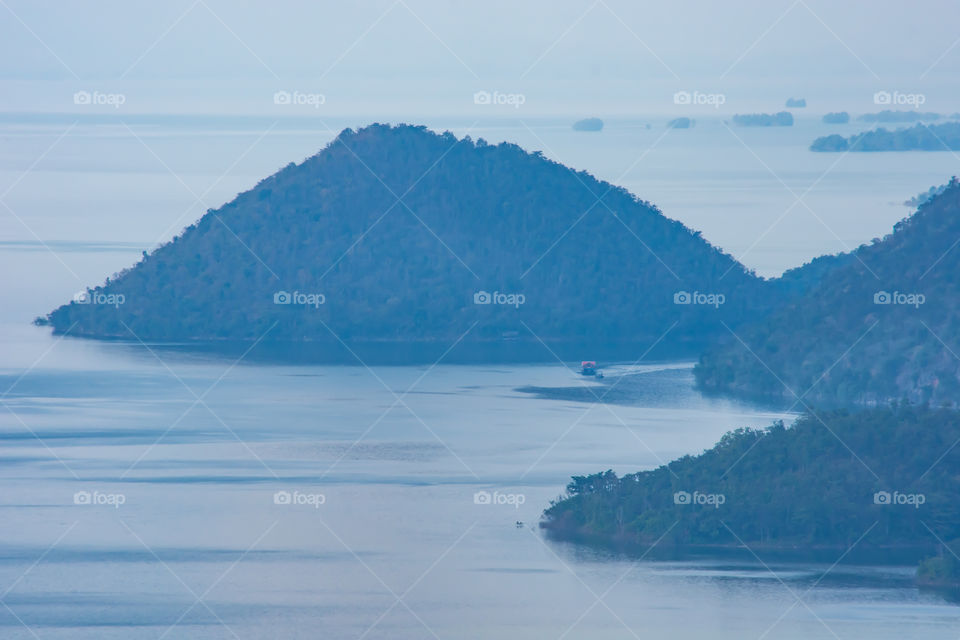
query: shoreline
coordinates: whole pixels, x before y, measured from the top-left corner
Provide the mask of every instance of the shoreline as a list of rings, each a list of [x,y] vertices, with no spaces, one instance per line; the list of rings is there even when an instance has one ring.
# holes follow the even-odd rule
[[[839,564],[866,564],[872,566],[898,566],[916,568],[919,563],[936,553],[937,545],[908,545],[873,547],[853,547],[847,544],[816,545],[800,542],[776,544],[753,542],[743,544],[736,542],[729,544],[677,544],[654,540],[644,541],[553,527],[542,520],[538,526],[551,541],[569,543],[579,547],[631,557],[641,556],[652,559],[682,559],[705,558],[718,560],[727,558],[734,559],[739,557],[754,559],[758,556],[783,561],[836,563],[838,556],[843,556]],[[928,586],[938,586],[931,582]]]

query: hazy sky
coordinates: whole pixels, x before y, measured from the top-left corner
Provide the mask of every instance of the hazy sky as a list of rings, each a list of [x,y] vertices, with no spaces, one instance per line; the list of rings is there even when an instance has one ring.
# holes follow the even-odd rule
[[[322,95],[325,114],[468,114],[484,106],[474,104],[473,93],[482,90],[522,95],[524,114],[579,113],[615,114],[668,113],[676,110],[672,94],[681,90],[724,94],[723,112],[778,108],[789,95],[805,96],[816,113],[842,108],[858,112],[874,110],[873,93],[883,90],[923,95],[928,110],[960,111],[955,74],[960,67],[956,2],[828,2],[821,0],[631,2],[618,0],[541,2],[382,0],[363,2],[248,2],[232,0],[171,0],[166,2],[1,0],[0,11],[0,85],[3,111],[68,112],[112,107],[73,104],[76,91],[123,94],[125,112],[310,114],[314,105],[275,105],[273,95],[277,90]],[[513,105],[496,106],[508,116]],[[687,107],[715,112],[712,106]]]

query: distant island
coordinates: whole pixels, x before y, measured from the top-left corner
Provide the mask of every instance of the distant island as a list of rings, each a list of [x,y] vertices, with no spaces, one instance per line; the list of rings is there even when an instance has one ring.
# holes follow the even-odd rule
[[[924,121],[934,121],[940,118],[940,114],[929,112],[925,113],[914,111],[885,110],[878,113],[864,114],[859,116],[857,120],[870,123],[902,123]]]
[[[591,349],[622,342],[693,354],[729,327],[763,315],[805,289],[762,279],[693,231],[627,191],[508,143],[493,145],[416,126],[375,124],[356,131],[347,128],[320,152],[299,164],[290,164],[218,209],[212,210],[173,239],[101,285],[88,288],[38,321],[71,336],[187,343],[277,341],[297,343],[342,340],[349,343],[489,343],[507,339]]]
[[[788,98],[785,105],[788,108],[805,108],[807,105],[805,98]]]
[[[850,122],[850,115],[844,111],[842,112],[833,112],[825,114],[822,119],[823,123],[830,124],[845,124]]]
[[[835,134],[817,138],[810,146],[810,151],[825,152],[852,151],[861,152],[894,151],[933,151],[960,150],[960,123],[945,123],[938,125],[929,125],[919,124],[909,128],[903,128],[892,131],[882,128],[845,137]]]
[[[794,118],[789,112],[783,111],[775,114],[748,114],[744,115],[738,114],[733,116],[733,123],[739,126],[768,127],[777,126],[792,126],[794,123]]]
[[[821,273],[820,280],[784,308],[743,327],[705,349],[694,371],[699,388],[742,396],[779,398],[819,406],[877,406],[901,400],[960,408],[960,312],[960,251],[954,246],[960,236],[960,185],[954,178],[941,193],[921,204],[915,214],[897,224],[892,234],[860,247]],[[809,281],[814,273],[812,264],[807,266],[804,278]]]
[[[764,430],[738,429],[725,435],[714,447],[697,456],[685,456],[653,470],[618,476],[611,471],[573,477],[564,494],[544,511],[541,525],[553,537],[621,548],[644,548],[655,543],[661,549],[718,550],[750,548],[758,552],[817,553],[828,549],[831,556],[855,550],[857,555],[871,554],[875,560],[888,561],[887,553],[915,562],[936,554],[940,545],[928,526],[944,541],[960,537],[960,514],[955,505],[960,489],[960,449],[953,447],[960,437],[960,424],[954,411],[905,406],[851,412],[843,410],[806,415],[790,427],[778,422]],[[953,562],[936,562],[922,573],[956,578]]]
[[[577,131],[588,131],[593,132],[602,130],[604,125],[603,121],[598,118],[586,118],[573,123],[572,128]]]
[[[811,143],[810,150],[816,152],[840,152],[850,150],[851,141],[857,141],[857,135],[846,138],[838,134],[831,134],[826,136],[822,136],[816,139]],[[880,131],[886,131],[881,129]]]
[[[679,117],[669,121],[667,124],[667,128],[684,129],[694,126],[695,121],[687,117]]]

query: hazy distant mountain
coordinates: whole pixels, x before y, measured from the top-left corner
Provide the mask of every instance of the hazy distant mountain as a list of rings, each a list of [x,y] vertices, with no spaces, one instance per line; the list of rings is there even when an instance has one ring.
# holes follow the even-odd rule
[[[688,228],[624,190],[507,143],[493,145],[413,126],[376,125],[356,131],[347,129],[321,151],[298,165],[292,163],[194,224],[133,267],[53,311],[46,320],[59,332],[95,337],[165,340],[257,340],[271,329],[268,340],[302,341],[331,340],[332,334],[349,341],[453,341],[477,323],[466,340],[537,339],[610,344],[625,340],[648,343],[662,338],[664,344],[701,344],[743,320],[763,313],[777,297],[778,285],[760,279]]]
[[[810,145],[810,150],[824,152],[851,151],[867,152],[880,151],[911,151],[915,150],[928,151],[960,150],[960,123],[945,123],[938,125],[918,124],[909,128],[902,128],[892,131],[882,128],[853,135],[847,138],[834,134],[818,138]]]
[[[911,401],[954,405],[960,404],[960,232],[960,186],[954,178],[943,192],[924,203],[914,215],[896,225],[893,234],[858,249],[852,258],[825,272],[820,283],[766,319],[742,328],[705,353],[695,371],[698,382],[704,388],[753,395],[770,395],[795,400],[795,393],[808,402],[872,404],[905,398]]]
[[[845,124],[849,122],[850,118],[849,113],[845,112],[831,112],[824,115],[821,121],[826,124]]]
[[[918,112],[914,110],[905,111],[899,110],[885,110],[880,112],[860,115],[856,120],[873,123],[875,122],[882,123],[898,123],[939,120],[940,114],[932,112]]]
[[[599,118],[592,117],[594,118],[588,118],[576,121],[572,126],[573,129],[577,131],[588,131],[593,132],[602,130],[604,125],[603,121]]]
[[[779,126],[791,126],[795,123],[792,113],[784,111],[773,114],[738,114],[733,116],[733,123],[739,126],[760,126],[764,127]]]

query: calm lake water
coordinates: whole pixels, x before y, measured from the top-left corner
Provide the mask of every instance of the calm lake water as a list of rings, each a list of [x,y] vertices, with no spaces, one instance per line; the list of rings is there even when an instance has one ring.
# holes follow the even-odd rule
[[[3,638],[32,638],[21,621],[45,638],[373,638],[484,638],[740,638],[757,637],[798,638],[956,638],[960,607],[911,586],[912,569],[730,561],[640,562],[546,540],[536,526],[542,508],[558,495],[569,475],[605,469],[628,472],[711,446],[730,427],[761,427],[783,415],[730,401],[707,399],[692,391],[688,363],[609,367],[608,386],[626,371],[636,395],[628,405],[600,405],[534,397],[515,391],[518,386],[577,387],[581,380],[561,364],[494,366],[379,367],[250,365],[158,352],[160,360],[140,345],[53,339],[39,328],[5,325],[3,388],[11,411],[0,415],[3,442],[0,580],[8,589],[0,615]],[[476,492],[500,496],[504,504],[476,504]],[[75,504],[77,492],[88,492],[91,504]]]
[[[7,638],[540,638],[770,638],[956,639],[960,609],[938,593],[920,592],[911,583],[913,568],[723,560],[641,561],[548,541],[536,527],[540,513],[573,474],[644,469],[711,446],[727,429],[766,426],[785,414],[744,403],[703,397],[693,390],[689,362],[628,364],[641,354],[628,352],[595,390],[622,383],[634,391],[615,406],[521,393],[518,387],[574,388],[587,383],[545,353],[542,364],[401,366],[266,365],[121,343],[58,339],[28,324],[87,284],[98,282],[203,213],[190,189],[214,207],[276,168],[314,152],[330,135],[280,126],[216,184],[215,180],[260,136],[254,125],[229,130],[141,125],[136,129],[162,162],[121,126],[79,125],[20,178],[69,125],[6,123],[0,161],[6,200],[24,223],[5,215],[0,230],[0,390],[4,407],[0,412],[0,637]],[[800,194],[838,157],[803,150],[823,127],[809,122],[788,130],[736,130],[774,172],[769,171],[719,122],[704,122],[692,131],[672,132],[620,182],[736,255],[747,250],[794,200],[779,178]],[[811,193],[810,204],[830,226],[802,223],[766,234],[743,261],[771,274],[821,253],[866,241],[909,212],[897,203],[946,178],[956,163],[950,154],[849,154]],[[481,126],[471,135],[514,140],[613,181],[664,131],[639,122],[611,124],[597,137],[574,134],[558,122]],[[437,123],[463,134],[470,123]],[[487,493],[504,504],[477,504]]]

